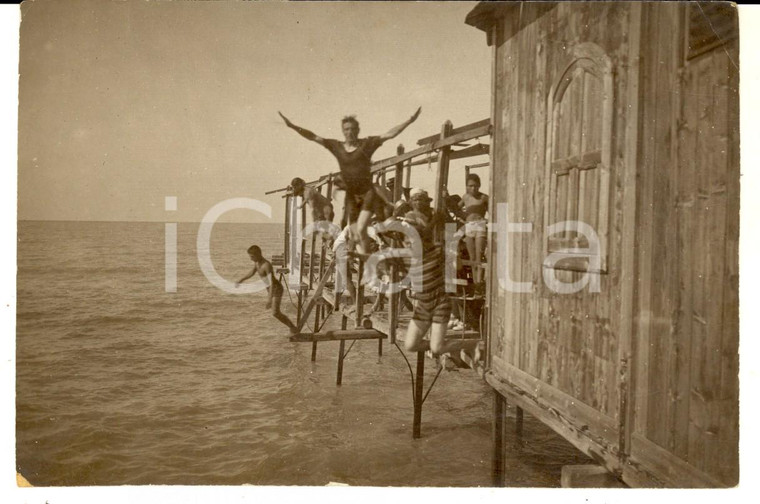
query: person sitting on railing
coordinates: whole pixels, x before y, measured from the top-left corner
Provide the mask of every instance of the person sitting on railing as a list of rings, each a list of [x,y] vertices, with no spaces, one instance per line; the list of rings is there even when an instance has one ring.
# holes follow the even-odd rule
[[[270,262],[263,257],[260,247],[256,245],[252,245],[247,251],[250,258],[254,263],[254,267],[250,272],[234,284],[236,288],[243,282],[258,274],[267,286],[268,297],[266,307],[268,309],[272,309],[273,316],[288,327],[291,334],[295,334],[297,330],[296,326],[291,322],[289,318],[280,311],[281,301],[284,291],[282,284],[275,276],[273,268]]]
[[[303,179],[296,177],[290,183],[294,196],[299,196],[303,198],[303,203],[297,208],[300,209],[307,204],[311,207],[312,221],[314,222],[325,221],[332,222],[334,218],[334,211],[332,203],[330,199],[322,195],[316,190],[306,185]]]
[[[481,185],[479,175],[470,173],[467,177],[466,183],[467,191],[462,197],[460,208],[464,209],[465,215],[465,241],[472,267],[476,293],[485,293],[485,286],[483,282],[485,274],[483,267],[473,265],[482,263],[487,241],[487,223],[486,216],[488,209],[488,195],[478,192]]]
[[[442,194],[444,201],[444,210],[446,217],[446,223],[455,223],[458,231],[464,225],[466,216],[460,205],[462,198],[457,194],[450,195],[444,186]],[[461,313],[457,301],[452,299],[451,305],[452,311],[448,324],[448,329],[456,331],[461,331],[469,328],[462,319]],[[458,250],[457,259],[457,279],[465,277],[460,274],[462,270],[460,261],[462,256],[462,250]],[[464,245],[461,241],[458,244],[458,249],[462,249]]]
[[[354,233],[358,251],[362,253],[367,253],[366,245],[368,240],[366,228],[373,214],[381,212],[384,204],[373,186],[371,172],[371,156],[384,142],[397,136],[419,116],[422,108],[418,108],[410,118],[382,135],[359,138],[359,124],[354,116],[345,116],[341,122],[344,141],[323,138],[306,129],[294,124],[281,113],[279,113],[286,125],[308,140],[316,142],[329,150],[337,159],[343,181],[346,186],[346,206],[347,220],[354,228]]]
[[[434,242],[435,229],[443,225],[446,216],[441,212],[436,212],[429,206],[432,200],[423,189],[413,189],[410,194],[413,210],[407,213],[404,220],[416,229],[421,241],[422,255],[422,292],[414,291],[413,295],[415,302],[412,318],[409,323],[405,341],[406,351],[419,351],[424,349],[422,342],[424,336],[430,328],[430,350],[437,355],[465,350],[473,353],[472,359],[476,362],[480,359],[478,341],[445,340],[451,309],[449,296],[445,289],[445,277],[444,254],[441,245]]]

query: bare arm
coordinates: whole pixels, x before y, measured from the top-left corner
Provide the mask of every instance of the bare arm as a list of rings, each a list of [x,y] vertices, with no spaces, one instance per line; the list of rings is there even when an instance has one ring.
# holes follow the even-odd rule
[[[256,272],[256,268],[254,268],[250,272],[235,283],[235,287],[236,287],[253,276],[254,276]]]
[[[380,138],[383,142],[393,138],[400,134],[403,130],[416,120],[421,112],[421,107],[419,107],[411,117],[402,123],[395,127],[391,129],[383,135],[380,135]]]
[[[302,209],[307,203],[313,207],[314,205],[313,201],[314,195],[314,190],[309,187],[305,187],[303,192],[302,201],[301,205],[297,206],[298,209]]]
[[[324,139],[318,136],[312,132],[293,123],[285,116],[281,112],[277,112],[282,118],[287,126],[295,131],[308,140],[313,141],[319,144],[324,146]]]

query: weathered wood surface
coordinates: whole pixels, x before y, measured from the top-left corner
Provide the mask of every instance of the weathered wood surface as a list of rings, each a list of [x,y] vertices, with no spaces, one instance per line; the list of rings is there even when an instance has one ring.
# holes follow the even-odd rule
[[[597,294],[583,292],[573,295],[557,295],[545,287],[543,275],[545,201],[547,195],[562,219],[596,215],[592,207],[598,207],[600,176],[593,170],[572,170],[572,176],[559,177],[560,185],[554,195],[548,195],[545,174],[547,135],[554,135],[555,159],[581,156],[583,150],[598,151],[602,143],[603,127],[601,110],[602,82],[596,83],[582,75],[567,90],[568,100],[562,102],[556,116],[562,120],[558,132],[547,127],[547,95],[572,60],[570,51],[574,45],[589,41],[596,43],[612,58],[627,58],[627,40],[621,33],[627,31],[628,8],[614,6],[560,6],[527,25],[508,41],[500,41],[497,48],[495,129],[492,150],[499,176],[494,177],[493,201],[509,203],[509,221],[534,223],[533,233],[510,233],[507,252],[492,246],[492,262],[503,252],[510,257],[508,273],[513,282],[533,282],[534,294],[511,293],[499,289],[492,304],[491,327],[503,329],[494,348],[494,357],[535,377],[612,418],[618,416],[617,369],[617,347],[614,339],[619,329],[618,308],[615,302]],[[612,186],[613,197],[623,194],[622,177],[625,160],[621,148],[625,143],[624,127],[628,112],[621,104],[616,110],[613,128],[619,132],[611,149],[615,153]],[[609,251],[610,260],[618,269],[602,278],[602,292],[608,292],[619,280],[620,252]],[[625,96],[628,84],[624,67],[616,70],[614,96]],[[596,193],[580,205],[569,200],[568,195],[582,190]],[[612,219],[610,230],[621,237],[622,215],[620,208]],[[580,279],[579,273],[555,271],[557,278],[566,283]],[[583,114],[591,117],[586,125],[581,124]],[[513,18],[504,20],[507,24],[520,22]],[[514,27],[506,27],[503,32],[514,33]]]
[[[386,335],[374,329],[355,329],[351,330],[336,330],[313,333],[300,333],[290,336],[290,342],[317,342],[330,341],[353,340],[378,339],[386,339]]]
[[[635,351],[635,396],[633,457],[650,465],[654,463],[652,452],[661,452],[659,469],[671,479],[687,486],[731,485],[738,479],[738,395],[737,370],[738,346],[736,269],[738,229],[738,162],[734,155],[738,148],[738,124],[732,112],[736,109],[736,49],[730,45],[685,62],[677,50],[685,27],[679,24],[683,11],[674,5],[667,7],[646,5],[647,39],[651,57],[644,62],[642,138],[649,140],[642,145],[643,158],[640,173],[641,190],[638,211],[639,233],[637,262],[639,274],[637,303],[640,311],[636,326],[639,337]]]
[[[533,293],[509,292],[492,276],[489,355],[495,374],[522,382],[524,400],[544,401],[574,425],[548,420],[569,439],[577,435],[580,424],[588,426],[582,435],[602,439],[628,459],[629,478],[663,485],[710,486],[733,485],[738,479],[738,67],[737,42],[684,61],[685,6],[676,3],[628,4],[561,3],[539,16],[528,2],[500,21],[495,38],[492,161],[492,203],[509,203],[509,222],[534,223],[533,233],[510,233],[508,242],[489,244],[491,263],[508,257],[508,277],[514,282],[533,282]],[[553,219],[577,218],[597,229],[606,221],[606,267],[600,277],[601,292],[563,295],[552,292],[544,283],[542,261],[546,252],[545,227]],[[570,62],[574,46],[594,42],[611,60],[615,77],[609,90],[585,75],[570,83],[568,98],[552,116],[547,97]],[[573,169],[583,152],[610,152],[602,170]],[[559,281],[574,282],[584,274],[578,271],[552,271]],[[611,98],[612,122],[604,123],[604,102],[592,98],[600,94]],[[549,166],[559,174],[552,189],[544,168]],[[570,201],[574,192],[588,195],[576,204]]]

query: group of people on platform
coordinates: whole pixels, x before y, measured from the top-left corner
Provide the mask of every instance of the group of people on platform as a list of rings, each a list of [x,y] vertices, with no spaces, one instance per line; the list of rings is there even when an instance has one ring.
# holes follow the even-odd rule
[[[480,192],[480,178],[475,174],[468,174],[466,184],[467,190],[463,196],[444,194],[445,204],[443,210],[435,211],[431,206],[432,199],[425,190],[404,188],[400,200],[394,201],[395,179],[391,179],[385,187],[373,183],[371,169],[373,153],[386,141],[395,137],[415,121],[421,112],[419,107],[411,117],[382,135],[359,138],[359,124],[354,116],[345,116],[340,123],[345,141],[323,138],[306,129],[296,125],[280,113],[286,125],[307,139],[323,146],[337,159],[341,175],[334,180],[335,188],[345,191],[345,209],[341,225],[344,230],[335,242],[334,248],[347,241],[362,255],[370,254],[373,243],[388,244],[369,226],[373,222],[381,222],[389,218],[398,219],[414,228],[422,241],[422,288],[410,294],[414,300],[413,313],[405,340],[405,347],[409,352],[421,349],[424,335],[431,329],[430,348],[435,355],[463,351],[476,362],[479,358],[478,346],[471,341],[445,340],[447,328],[462,329],[458,316],[452,316],[452,304],[445,289],[444,256],[441,244],[443,224],[454,221],[458,228],[464,226],[464,241],[471,268],[476,293],[483,292],[484,269],[479,266],[484,254],[487,240],[487,226],[488,196]],[[247,251],[254,264],[253,270],[241,279],[236,285],[258,274],[268,286],[269,301],[266,307],[273,309],[273,315],[295,333],[297,327],[279,310],[283,290],[282,284],[275,276],[271,263],[262,257],[259,247],[253,246]],[[295,178],[291,183],[292,195],[302,197],[302,204],[310,207],[313,221],[333,221],[335,214],[332,201],[307,185],[303,179]],[[350,296],[354,297],[351,281],[345,283]]]

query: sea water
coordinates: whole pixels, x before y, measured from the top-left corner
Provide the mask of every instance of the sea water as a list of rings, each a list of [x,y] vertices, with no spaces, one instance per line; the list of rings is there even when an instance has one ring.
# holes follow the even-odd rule
[[[289,343],[287,330],[265,310],[266,293],[240,295],[223,292],[208,281],[200,269],[196,251],[198,224],[177,225],[177,292],[165,292],[164,223],[64,222],[18,222],[18,248],[16,364],[16,469],[34,485],[47,486],[178,484],[195,485],[324,485],[331,482],[368,486],[488,486],[491,482],[492,391],[472,370],[443,371],[423,406],[421,439],[411,439],[413,409],[410,370],[398,349],[386,343],[379,357],[377,341],[356,341],[345,361],[342,386],[335,386],[338,342],[319,343],[316,362],[311,361],[311,344]],[[561,466],[585,461],[577,451],[543,425],[526,415],[522,439],[508,431],[507,482],[514,486],[558,486]],[[282,253],[283,227],[275,224],[216,224],[211,235],[210,255],[218,275],[234,281],[252,269],[246,250],[252,244],[260,245],[266,257]],[[286,293],[282,311],[295,320],[295,306]],[[434,361],[426,361],[426,388],[435,376]]]

